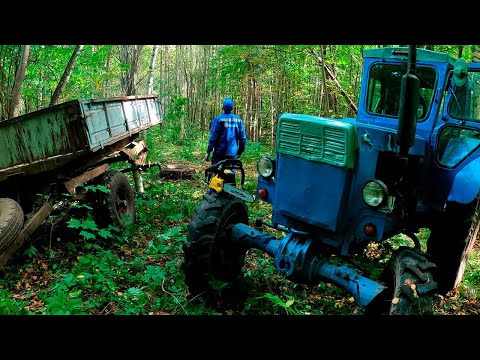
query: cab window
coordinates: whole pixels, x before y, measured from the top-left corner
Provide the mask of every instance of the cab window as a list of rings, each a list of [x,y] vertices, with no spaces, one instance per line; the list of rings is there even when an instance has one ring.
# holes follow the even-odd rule
[[[380,63],[372,66],[369,77],[368,83],[367,106],[367,111],[373,114],[390,117],[398,117],[400,102],[400,94],[402,77],[406,74],[407,70],[406,64],[384,64]],[[418,110],[417,115],[417,121],[421,121],[425,119],[429,110],[433,95],[437,77],[434,69],[430,67],[417,67],[415,75],[419,78],[420,82]]]
[[[480,72],[468,72],[468,80],[461,86],[455,86],[454,90],[449,102],[447,110],[450,116],[455,119],[461,120],[480,121]]]
[[[442,165],[448,168],[452,168],[456,166],[480,146],[480,132],[476,129],[452,126],[446,126],[440,131],[437,152],[437,161]]]

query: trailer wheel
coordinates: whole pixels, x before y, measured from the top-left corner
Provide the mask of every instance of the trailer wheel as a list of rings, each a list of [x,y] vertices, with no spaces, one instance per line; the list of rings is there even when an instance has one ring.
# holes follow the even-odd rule
[[[236,224],[241,223],[248,225],[248,217],[247,208],[244,201],[224,193],[219,194],[214,191],[205,195],[200,205],[195,208],[195,213],[188,227],[187,239],[183,246],[184,260],[182,264],[186,284],[192,297],[204,294],[207,301],[217,303],[220,299],[225,303],[236,303],[241,299],[240,282],[241,270],[245,261],[246,250],[231,243],[231,230]],[[220,289],[215,284],[226,285]]]
[[[384,315],[432,315],[434,295],[437,289],[437,283],[433,281],[433,272],[436,266],[430,259],[428,255],[418,250],[408,247],[401,247],[394,251],[381,277],[387,287],[382,294],[369,305],[366,312],[367,314]]]
[[[103,177],[103,185],[110,189],[110,193],[102,193],[101,197],[99,213],[101,219],[115,226],[125,228],[135,222],[136,216],[136,210],[135,205],[134,192],[127,177],[122,172],[113,169],[106,171]]]
[[[24,220],[24,215],[23,211],[21,207],[15,200],[8,198],[0,198],[0,254],[12,243],[23,228]]]
[[[427,252],[432,255],[434,261],[437,265],[436,280],[439,285],[439,292],[443,294],[457,287],[461,281],[463,277],[469,256],[475,243],[479,236],[480,222],[480,200],[478,198],[470,204],[449,203],[443,216],[432,226],[430,236],[427,242]]]

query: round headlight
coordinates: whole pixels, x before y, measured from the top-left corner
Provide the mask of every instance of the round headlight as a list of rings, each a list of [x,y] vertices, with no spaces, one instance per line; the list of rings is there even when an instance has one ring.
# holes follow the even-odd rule
[[[386,185],[382,182],[378,180],[372,180],[365,183],[362,192],[363,199],[368,206],[376,207],[380,205],[388,195],[388,191]]]
[[[266,178],[273,176],[274,168],[273,160],[268,156],[262,156],[257,162],[257,170],[259,174],[260,175]]]

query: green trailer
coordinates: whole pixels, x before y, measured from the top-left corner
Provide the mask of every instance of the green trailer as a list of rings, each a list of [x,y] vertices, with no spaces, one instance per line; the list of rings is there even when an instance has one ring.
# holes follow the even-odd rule
[[[139,138],[140,132],[162,123],[163,116],[160,102],[157,96],[127,96],[113,98],[81,100],[72,100],[32,112],[0,122],[0,269],[19,248],[48,216],[63,193],[67,192],[76,197],[84,196],[79,191],[81,184],[102,184],[110,188],[110,192],[92,200],[96,204],[99,216],[109,219],[115,225],[126,226],[135,220],[134,192],[124,172],[138,170],[146,167],[145,161],[148,150],[144,140]],[[130,163],[129,167],[120,171],[109,168],[115,162]]]

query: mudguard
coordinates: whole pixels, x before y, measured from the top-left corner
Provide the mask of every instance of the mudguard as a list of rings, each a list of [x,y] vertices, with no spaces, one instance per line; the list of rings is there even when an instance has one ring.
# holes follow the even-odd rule
[[[474,200],[476,196],[480,193],[480,157],[471,162],[458,172],[455,177],[448,197],[448,201],[454,201],[460,203],[465,204],[469,203]]]

